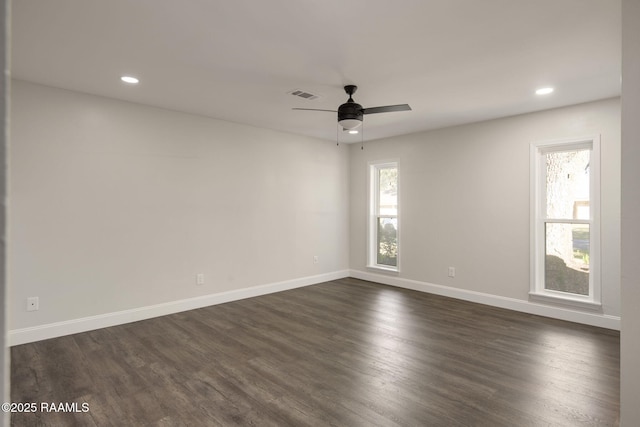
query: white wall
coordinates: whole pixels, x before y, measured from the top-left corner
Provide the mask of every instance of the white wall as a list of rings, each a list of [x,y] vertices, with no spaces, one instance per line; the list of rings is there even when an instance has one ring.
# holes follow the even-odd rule
[[[620,101],[615,99],[370,142],[362,150],[323,141],[22,82],[14,81],[12,99],[12,134],[10,158],[9,330],[18,331],[209,295],[218,295],[259,286],[347,272],[384,282],[388,277],[410,283],[435,285],[451,294],[476,300],[527,311],[529,284],[529,144],[533,141],[602,134],[602,256],[603,312],[587,314],[615,320],[620,312]],[[368,161],[399,158],[401,170],[401,273],[397,276],[371,276],[366,267],[366,178]],[[39,296],[40,311],[26,312],[26,297]],[[195,273],[205,273],[206,285],[195,286]],[[536,313],[567,318],[555,309]],[[456,278],[447,278],[447,266],[456,266]],[[318,254],[320,262],[313,265],[313,256]]]
[[[623,75],[622,88],[622,260],[622,302],[621,351],[621,426],[626,427],[637,426],[640,418],[640,289],[640,130],[640,0],[622,0],[622,55],[623,59],[622,70]]]
[[[491,297],[508,307],[518,309],[523,307],[520,301],[528,302],[530,245],[529,146],[534,141],[601,134],[602,188],[602,293],[603,315],[614,320],[605,324],[614,325],[620,310],[620,99],[611,99],[575,106],[375,141],[366,144],[364,150],[351,146],[351,235],[350,262],[352,273],[360,277],[384,280],[390,284],[423,283],[447,287],[442,293],[474,299],[480,293],[479,301],[491,303]],[[401,220],[400,273],[396,276],[371,276],[372,270],[366,269],[367,177],[367,162],[394,158],[400,160],[400,212]],[[447,278],[448,266],[456,267],[456,278]],[[546,315],[544,309],[533,312]]]
[[[9,329],[16,330],[295,279],[348,269],[348,149],[333,143],[23,82],[14,80],[11,106],[12,130],[10,157],[10,268]],[[26,297],[39,296],[40,311],[26,312]],[[196,286],[195,274],[205,273],[206,285]],[[313,264],[313,255],[319,256],[319,263]]]

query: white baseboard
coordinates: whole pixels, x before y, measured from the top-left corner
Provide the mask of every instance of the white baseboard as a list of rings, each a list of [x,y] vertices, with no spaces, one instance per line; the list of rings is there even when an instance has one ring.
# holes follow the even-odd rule
[[[467,301],[503,308],[526,313],[584,324],[615,330],[620,330],[620,317],[590,312],[585,312],[569,308],[545,305],[533,302],[461,289],[387,275],[357,270],[350,270],[349,276],[355,278],[408,289],[445,296]]]
[[[343,278],[350,277],[413,290],[445,296],[526,313],[616,330],[620,330],[620,317],[584,312],[567,308],[550,306],[517,299],[504,297],[392,276],[357,270],[344,270],[311,276],[237,290],[191,298],[116,312],[8,331],[8,345],[13,346],[138,321],[185,311],[283,291]]]
[[[185,311],[283,291],[348,277],[349,271],[344,270],[311,276],[236,290],[186,299],[121,311],[76,319],[9,331],[8,336],[9,346],[13,346],[63,336],[152,318]]]

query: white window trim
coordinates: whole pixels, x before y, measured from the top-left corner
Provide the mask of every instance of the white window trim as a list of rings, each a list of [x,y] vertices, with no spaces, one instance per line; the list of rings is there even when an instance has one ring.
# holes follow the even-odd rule
[[[564,304],[576,307],[596,310],[601,308],[600,245],[600,135],[549,141],[540,141],[532,143],[530,147],[530,198],[531,213],[530,238],[531,246],[530,269],[530,298],[545,302],[550,302]],[[544,154],[555,151],[566,151],[585,148],[591,148],[590,165],[590,212],[591,218],[587,220],[572,220],[572,222],[582,222],[590,224],[590,252],[589,295],[585,296],[558,291],[544,289],[545,265],[545,240],[544,235],[545,223],[554,221],[546,219],[546,194],[543,194],[546,187],[546,176],[542,163]]]
[[[367,183],[369,190],[368,194],[367,231],[367,268],[373,269],[384,272],[395,273],[400,273],[401,253],[401,247],[400,243],[401,239],[400,209],[401,201],[401,182],[399,161],[396,158],[391,160],[369,162],[367,171],[368,175]],[[377,222],[377,209],[379,189],[379,183],[377,177],[377,170],[393,166],[398,169],[397,180],[397,186],[398,190],[397,197],[397,234],[397,263],[396,267],[379,264],[377,262],[377,235],[378,231]]]

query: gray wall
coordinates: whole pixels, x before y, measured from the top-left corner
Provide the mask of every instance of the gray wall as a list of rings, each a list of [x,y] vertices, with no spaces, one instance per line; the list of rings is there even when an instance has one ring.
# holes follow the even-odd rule
[[[372,273],[366,268],[367,178],[367,163],[375,160],[400,159],[400,272],[392,277],[442,286],[466,292],[487,294],[515,301],[528,301],[529,289],[530,232],[529,149],[531,142],[601,134],[601,208],[602,284],[603,316],[620,316],[620,100],[616,98],[552,110],[376,141],[367,143],[364,150],[351,146],[350,264],[354,271]],[[456,278],[447,278],[448,266],[456,267]]]
[[[10,379],[9,370],[10,359],[7,344],[7,315],[6,256],[6,179],[7,175],[6,158],[6,152],[8,129],[8,112],[6,106],[9,101],[8,94],[8,66],[7,61],[8,57],[9,43],[7,19],[9,15],[7,9],[9,5],[4,0],[0,0],[0,69],[2,73],[0,80],[0,165],[2,165],[2,173],[0,177],[0,305],[1,309],[0,322],[1,341],[0,346],[0,383],[2,387],[0,394],[3,402],[10,401],[9,384]],[[5,413],[0,416],[0,426],[9,425],[9,415]]]
[[[10,330],[20,329],[170,302],[348,269],[348,148],[333,143],[13,80],[10,191]],[[26,312],[26,297],[39,296],[40,311]],[[196,273],[205,273],[206,284],[197,287],[195,280]]]
[[[640,418],[640,258],[640,72],[640,0],[623,0],[622,22],[623,26],[622,41],[623,72],[622,95],[622,267],[622,302],[621,351],[621,426],[630,427],[638,425]]]

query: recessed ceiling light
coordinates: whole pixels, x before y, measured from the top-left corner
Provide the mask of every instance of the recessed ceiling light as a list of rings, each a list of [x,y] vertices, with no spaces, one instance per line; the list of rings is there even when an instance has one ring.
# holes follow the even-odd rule
[[[538,95],[546,95],[552,93],[554,90],[554,88],[550,87],[545,87],[543,88],[537,89],[535,93]]]
[[[135,84],[139,83],[139,79],[131,76],[121,76],[121,81],[122,81],[129,84]]]
[[[349,130],[348,133],[351,134],[358,134],[358,130],[354,130],[356,129],[352,130]]]

